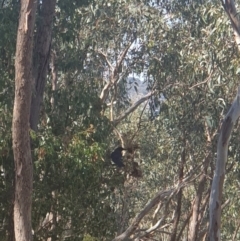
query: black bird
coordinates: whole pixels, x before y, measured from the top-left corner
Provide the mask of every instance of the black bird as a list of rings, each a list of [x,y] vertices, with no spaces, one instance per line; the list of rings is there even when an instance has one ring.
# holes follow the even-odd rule
[[[111,154],[111,158],[114,163],[119,167],[123,167],[125,166],[122,161],[122,151],[125,150],[124,148],[120,147],[116,148]]]

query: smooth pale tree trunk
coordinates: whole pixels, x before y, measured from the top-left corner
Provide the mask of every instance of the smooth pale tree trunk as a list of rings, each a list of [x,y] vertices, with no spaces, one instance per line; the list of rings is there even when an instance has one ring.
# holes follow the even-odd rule
[[[39,18],[40,20],[37,29],[35,44],[34,48],[33,69],[33,73],[34,79],[32,99],[31,103],[30,124],[31,129],[35,131],[37,130],[37,126],[39,122],[40,112],[45,86],[48,67],[50,55],[51,47],[52,33],[53,19],[55,12],[56,0],[42,0],[42,6],[39,13]]]
[[[227,159],[228,149],[229,142],[231,133],[234,125],[240,115],[240,87],[238,87],[238,91],[237,95],[234,100],[231,107],[224,120],[222,124],[221,130],[219,136],[217,148],[217,156],[216,167],[214,175],[211,189],[210,200],[209,213],[210,217],[209,228],[209,241],[220,241],[221,239],[220,233],[221,223],[221,210],[222,200],[223,186],[225,174],[225,167]]]
[[[31,241],[32,239],[31,214],[33,173],[31,153],[30,149],[29,126],[29,121],[31,101],[32,72],[31,74],[32,58],[33,32],[34,28],[36,11],[36,6],[37,4],[35,0],[22,0],[21,5],[17,38],[15,65],[15,94],[13,114],[12,133],[15,170],[15,191],[14,214],[14,228],[16,241]]]
[[[217,157],[216,168],[213,180],[211,189],[210,202],[209,213],[210,211],[209,236],[209,241],[220,241],[221,239],[220,233],[221,225],[221,210],[223,186],[225,175],[225,167],[227,159],[228,149],[229,142],[231,133],[234,125],[240,115],[240,87],[238,87],[238,91],[237,95],[232,104],[232,105],[223,122],[222,125],[218,141],[217,152]],[[238,50],[240,50],[240,24],[239,15],[236,9],[234,0],[221,0],[222,5],[229,18],[231,25],[233,29],[235,41],[238,47]]]

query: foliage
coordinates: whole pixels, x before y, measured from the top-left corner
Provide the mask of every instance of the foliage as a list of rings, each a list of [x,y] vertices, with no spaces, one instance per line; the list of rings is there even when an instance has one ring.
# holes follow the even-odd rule
[[[34,195],[33,211],[34,215],[34,228],[36,231],[36,238],[40,240],[43,237],[47,238],[49,234],[45,231],[51,227],[51,222],[39,227],[39,220],[44,220],[47,212],[57,213],[60,219],[52,232],[52,237],[60,237],[68,232],[67,230],[71,227],[72,238],[76,238],[87,232],[99,237],[106,237],[113,232],[105,227],[111,227],[111,223],[114,221],[113,216],[110,212],[105,221],[109,222],[109,225],[98,228],[103,224],[99,223],[99,219],[106,218],[106,210],[111,210],[111,200],[114,196],[108,185],[111,180],[114,184],[119,178],[114,176],[114,170],[108,170],[108,176],[104,171],[108,166],[103,160],[105,145],[99,144],[95,142],[91,145],[85,140],[84,136],[81,132],[77,132],[66,140],[66,136],[58,137],[51,136],[51,130],[47,130],[36,138],[40,140],[35,150],[35,154],[37,161],[35,162]]]
[[[204,187],[203,198],[207,198],[216,152],[216,131],[233,98],[238,81],[239,73],[237,48],[232,40],[231,28],[223,10],[216,1],[112,1],[99,0],[86,2],[61,0],[57,3],[52,42],[52,50],[56,55],[56,65],[58,81],[58,88],[53,92],[51,83],[52,75],[49,71],[38,133],[31,132],[34,168],[33,224],[35,240],[45,240],[49,237],[56,240],[109,240],[126,228],[134,217],[154,195],[157,191],[167,189],[179,182],[179,174],[182,164],[184,177],[194,170],[192,182],[183,190],[181,216],[177,231],[184,229],[180,240],[187,239],[188,231],[184,224],[190,213],[199,183],[199,173],[206,153],[210,152],[211,160],[207,171],[208,178]],[[6,235],[7,229],[5,222],[9,217],[10,198],[13,179],[13,161],[10,136],[13,94],[14,59],[18,5],[10,5],[0,10],[0,29],[3,36],[0,40],[0,134],[1,140],[0,148],[1,158],[0,196],[2,236]],[[144,91],[156,90],[154,97],[161,114],[150,121],[148,103],[143,105],[121,122],[117,128],[123,136],[140,146],[134,154],[134,161],[138,162],[143,174],[142,178],[130,177],[128,169],[122,171],[117,169],[111,164],[109,156],[118,141],[110,114],[112,110],[114,119],[121,115]],[[237,196],[239,177],[238,135],[236,131],[232,137],[227,168],[231,168],[227,175],[224,198],[231,201],[225,208],[223,214],[223,239],[230,239],[238,222],[228,217],[237,216],[239,208]],[[156,233],[156,239],[168,240],[173,228],[172,223],[178,200],[175,195],[168,204],[165,199],[161,204],[166,206],[167,213],[165,233]],[[111,67],[115,67],[122,54],[130,46],[117,72],[117,88],[111,87],[104,103],[100,97],[103,88],[111,79]],[[207,226],[207,209],[202,200],[201,207],[201,226],[199,230],[206,232]],[[153,211],[143,219],[141,231],[153,224]],[[156,214],[156,220],[166,216],[163,208]],[[127,168],[131,165],[133,159],[125,157]],[[165,97],[165,102],[158,101],[161,94]],[[137,77],[132,83],[128,78],[132,76]],[[138,85],[142,84],[146,90],[142,91]],[[53,108],[51,101],[53,97],[56,102]],[[181,160],[184,151],[186,161]],[[208,136],[212,137],[209,144]],[[143,83],[138,83],[138,77]]]

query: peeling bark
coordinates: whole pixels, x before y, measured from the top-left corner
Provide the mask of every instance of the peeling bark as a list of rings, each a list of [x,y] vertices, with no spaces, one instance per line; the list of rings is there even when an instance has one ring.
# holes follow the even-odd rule
[[[12,133],[15,170],[15,191],[14,214],[14,228],[16,241],[32,241],[31,215],[32,197],[33,172],[30,146],[29,127],[29,122],[31,99],[32,73],[31,74],[32,58],[33,32],[34,28],[37,2],[33,0],[22,0],[20,14],[17,38],[15,65],[15,94],[13,114]]]
[[[240,87],[238,87],[238,91],[236,96],[229,111],[226,116],[222,124],[221,130],[219,136],[217,148],[217,154],[216,169],[214,175],[211,189],[210,202],[209,210],[210,214],[209,235],[210,241],[220,241],[221,239],[220,235],[221,221],[221,210],[223,186],[225,175],[225,167],[227,159],[228,149],[229,142],[231,133],[234,125],[240,115]]]

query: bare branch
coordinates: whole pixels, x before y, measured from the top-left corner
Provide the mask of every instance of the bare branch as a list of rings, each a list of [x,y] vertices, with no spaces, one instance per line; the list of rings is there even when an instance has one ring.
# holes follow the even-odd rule
[[[116,126],[121,121],[125,118],[136,109],[137,109],[138,106],[144,102],[150,98],[148,97],[150,97],[156,93],[156,91],[151,91],[153,92],[150,92],[146,95],[142,97],[142,98],[137,101],[130,107],[119,117],[113,121],[114,126]]]
[[[232,237],[232,241],[235,241],[238,233],[238,231],[240,227],[240,219],[238,219],[236,225],[237,223],[236,228]]]
[[[127,53],[133,42],[133,41],[129,43],[122,53],[116,65],[115,70],[117,74],[118,70],[122,63]]]
[[[194,85],[189,88],[190,89],[192,89],[198,86],[209,82],[211,79],[213,72],[212,70],[211,72],[207,78],[203,81]]]
[[[163,204],[164,203],[160,202],[155,210],[153,214],[153,215],[152,219],[153,217],[152,226],[155,222],[156,224],[156,220],[158,212],[160,211],[163,205]]]
[[[183,179],[182,178],[182,182],[180,182],[174,187],[167,190],[161,191],[159,191],[155,197],[147,203],[143,210],[135,217],[132,223],[127,229],[127,230],[120,235],[113,239],[112,241],[121,241],[125,240],[132,235],[137,228],[140,222],[150,211],[153,207],[157,205],[160,201],[161,200],[168,198],[176,194],[183,188],[188,185],[190,185],[188,184],[197,178],[197,177],[192,178],[195,172],[191,172],[188,176]],[[198,168],[194,169],[195,171],[200,167],[196,167]]]
[[[118,241],[123,240],[127,238],[137,229],[138,225],[145,215],[148,214],[151,209],[162,199],[169,197],[172,193],[177,191],[179,189],[173,188],[172,188],[168,190],[161,191],[150,201],[146,204],[145,208],[136,216],[132,223],[127,229],[127,230],[117,237],[112,240],[114,241]]]
[[[106,54],[104,53],[100,50],[98,50],[98,53],[106,62],[112,73],[114,70],[114,68],[108,59]]]
[[[166,227],[166,225],[168,226],[172,224],[174,215],[173,216],[171,220],[167,222],[169,223],[167,224],[166,224],[162,226],[161,226],[163,222],[165,222],[166,219],[169,213],[168,211],[169,203],[171,202],[172,198],[173,197],[175,193],[173,192],[169,197],[166,203],[165,204],[164,212],[163,215],[153,226],[146,230],[140,235],[138,235],[138,238],[136,240],[142,239],[142,238],[147,236],[151,233],[152,233],[158,229],[162,229]],[[158,205],[157,209],[158,209],[161,207]],[[135,240],[136,239],[134,237],[133,240]]]
[[[105,102],[109,92],[110,86],[111,88],[111,84],[109,81],[104,87],[102,90],[102,91],[100,95],[101,102],[104,103]]]
[[[111,64],[107,57],[107,55],[100,50],[98,50],[98,54],[105,60],[107,64],[110,69],[111,73],[111,76],[107,84],[106,83],[104,87],[102,90],[101,95],[100,93],[100,98],[103,104],[105,102],[107,97],[109,93],[110,88],[115,84],[116,84],[118,80],[122,78],[124,76],[118,77],[119,72],[119,68],[123,61],[129,49],[132,44],[132,42],[127,45],[127,46],[123,51],[119,58],[118,62],[117,62],[115,67]]]
[[[131,141],[133,141],[133,140],[139,132],[139,131],[141,127],[141,120],[144,112],[148,103],[149,102],[146,102],[144,108],[143,108],[141,113],[139,117],[139,122],[138,120],[137,128],[135,132],[132,136]]]

